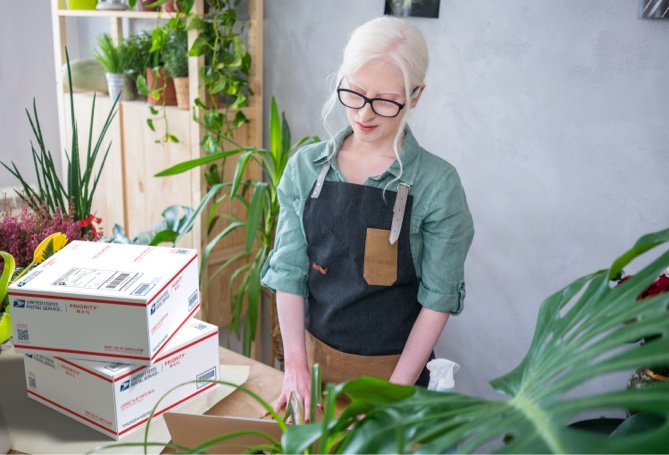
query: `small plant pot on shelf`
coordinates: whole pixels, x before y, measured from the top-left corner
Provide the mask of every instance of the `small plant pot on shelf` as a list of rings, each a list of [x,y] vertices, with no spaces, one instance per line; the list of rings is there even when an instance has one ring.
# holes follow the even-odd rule
[[[139,11],[159,11],[160,7],[158,6],[148,6],[156,2],[156,0],[138,0],[137,5]]]
[[[95,10],[97,5],[97,0],[66,0],[67,9],[72,10]]]
[[[173,13],[182,11],[180,5],[179,5],[177,0],[168,0],[167,2],[163,4],[163,8],[165,12],[169,12]]]
[[[173,79],[175,88],[177,101],[177,105],[179,109],[190,110],[189,77],[177,77]]]
[[[128,75],[115,73],[105,73],[109,95],[112,100],[114,100],[120,95],[119,100],[128,101],[136,98],[135,88],[132,80]]]
[[[159,106],[159,105],[176,106],[177,104],[176,92],[173,79],[169,75],[169,74],[164,68],[160,68],[157,72],[152,68],[147,68],[146,80],[149,90],[151,90],[147,97],[147,101],[149,104]],[[158,92],[157,97],[154,96],[154,91]]]

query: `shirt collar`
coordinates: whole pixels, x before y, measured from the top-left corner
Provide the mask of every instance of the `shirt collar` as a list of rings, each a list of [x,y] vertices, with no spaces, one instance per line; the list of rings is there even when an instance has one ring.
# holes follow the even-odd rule
[[[396,159],[382,176],[390,174],[397,178],[399,176],[401,181],[412,187],[414,183],[418,167],[417,162],[419,156],[420,146],[414,136],[409,126],[407,125],[401,153],[400,155],[402,162],[402,171],[400,176],[400,167],[399,163]],[[321,164],[328,161],[333,168],[337,170],[336,159],[337,153],[346,137],[353,133],[352,127],[348,125],[333,136],[327,143],[319,155],[315,157],[314,163]]]

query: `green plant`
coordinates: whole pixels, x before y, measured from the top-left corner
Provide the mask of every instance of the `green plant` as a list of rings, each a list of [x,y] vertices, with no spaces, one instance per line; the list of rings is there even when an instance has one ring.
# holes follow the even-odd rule
[[[137,57],[136,53],[140,50],[135,45],[128,46],[126,41],[121,39],[119,43],[115,43],[109,34],[105,33],[97,36],[97,46],[93,51],[93,56],[104,68],[107,73],[123,74],[132,69],[132,68]]]
[[[180,207],[177,205],[171,205],[162,212],[163,220],[156,223],[147,230],[139,233],[131,239],[126,234],[124,229],[116,223],[113,228],[113,236],[101,239],[103,242],[110,243],[134,244],[156,246],[167,241],[175,245],[177,239],[186,234],[192,229],[193,223],[191,222],[193,211],[191,207],[181,207],[184,212],[183,216],[179,217],[179,211]]]
[[[167,47],[164,50],[165,67],[171,75],[173,77],[188,77],[188,35],[186,30],[177,28],[170,31],[167,43]]]
[[[217,209],[224,200],[237,201],[246,208],[247,216],[245,220],[229,214],[222,215],[230,223],[211,239],[203,251],[200,272],[201,280],[209,258],[216,245],[224,238],[240,229],[245,231],[245,249],[225,262],[210,276],[206,286],[221,271],[241,259],[251,259],[231,274],[230,282],[231,302],[231,317],[230,332],[234,332],[242,341],[244,355],[250,355],[251,345],[255,338],[257,316],[261,298],[260,271],[273,246],[279,211],[277,188],[291,153],[306,143],[319,140],[318,136],[305,137],[291,146],[290,128],[284,114],[280,120],[276,100],[272,97],[270,119],[270,150],[251,147],[240,148],[213,154],[178,164],[157,174],[161,177],[179,174],[200,166],[208,166],[205,175],[209,186],[209,190],[193,213],[191,219],[191,224],[210,206],[207,222],[208,233],[212,231],[219,220]],[[261,167],[265,181],[244,178],[250,161]],[[232,179],[224,175],[225,160],[237,156],[237,166]],[[241,334],[242,309],[245,299],[247,304],[246,316]],[[248,201],[246,194],[252,192]]]
[[[68,213],[72,213],[75,220],[82,221],[83,232],[93,229],[92,200],[111,145],[110,143],[98,163],[104,137],[116,113],[117,100],[115,100],[102,126],[98,137],[94,143],[93,133],[96,97],[94,94],[91,110],[88,139],[83,169],[78,134],[78,128],[75,116],[73,91],[69,89],[72,138],[70,153],[66,155],[66,184],[61,181],[51,153],[45,146],[34,100],[33,105],[34,120],[27,109],[25,109],[38,145],[38,151],[31,142],[32,155],[37,179],[37,190],[30,186],[12,161],[11,168],[4,163],[0,162],[21,183],[22,191],[16,191],[19,197],[36,212],[47,209],[51,215],[66,208]],[[69,88],[72,84],[69,57],[66,50],[66,58],[68,70]]]
[[[247,106],[249,96],[254,95],[249,83],[251,59],[243,39],[244,25],[238,18],[236,9],[242,0],[207,0],[209,11],[203,15],[192,13],[194,0],[178,0],[180,10],[163,25],[155,27],[152,32],[152,52],[159,54],[167,60],[165,53],[172,53],[169,44],[173,35],[178,36],[191,30],[197,31],[197,37],[188,49],[187,57],[204,57],[204,63],[199,72],[204,84],[204,96],[195,99],[194,120],[205,128],[207,132],[202,139],[200,144],[206,153],[217,153],[224,150],[224,144],[232,139],[232,130],[248,122],[244,112],[240,109]],[[140,92],[146,94],[152,91],[140,77],[137,84]],[[168,142],[179,142],[178,138],[166,132],[162,140]],[[153,116],[159,115],[159,111],[151,106]],[[157,0],[156,5],[162,5],[169,0]],[[153,119],[149,119],[149,126],[154,132]],[[230,116],[230,110],[236,110],[234,117]]]
[[[145,82],[146,67],[150,67],[157,66],[156,60],[158,59],[158,55],[151,53],[152,41],[151,35],[146,30],[138,33],[129,35],[124,41],[128,51],[127,67],[126,72],[136,83],[140,75]]]
[[[608,270],[601,270],[581,278],[547,298],[540,307],[534,338],[525,359],[513,371],[490,382],[495,390],[507,396],[507,401],[493,401],[452,393],[438,393],[414,387],[399,386],[371,378],[362,378],[344,384],[327,386],[326,400],[340,393],[348,395],[352,401],[339,417],[334,417],[332,408],[326,411],[323,423],[291,427],[283,434],[282,449],[287,453],[309,452],[311,444],[319,440],[319,454],[334,450],[338,453],[440,453],[456,444],[458,452],[473,453],[483,444],[504,440],[495,451],[507,453],[665,453],[669,443],[669,383],[642,389],[627,389],[574,397],[568,395],[575,387],[589,380],[596,380],[613,372],[666,363],[669,357],[669,294],[661,294],[636,303],[637,296],[669,265],[669,250],[663,253],[625,283],[614,287],[610,282],[625,266],[644,252],[669,241],[669,229],[642,236],[632,248],[617,259]],[[655,416],[653,425],[645,427],[642,434],[634,433],[611,438],[573,429],[569,425],[587,413],[641,409],[645,416]],[[651,342],[631,345],[629,343],[653,335],[661,335]]]

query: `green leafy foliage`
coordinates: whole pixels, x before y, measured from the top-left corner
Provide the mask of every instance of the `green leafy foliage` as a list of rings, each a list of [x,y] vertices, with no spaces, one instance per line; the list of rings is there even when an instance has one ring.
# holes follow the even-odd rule
[[[131,71],[137,65],[136,61],[139,53],[142,49],[138,45],[142,43],[135,40],[137,39],[127,40],[122,39],[116,44],[108,33],[103,33],[97,37],[97,46],[93,51],[94,58],[104,67],[105,71],[109,73],[122,74]]]
[[[177,239],[191,231],[193,224],[193,209],[185,206],[172,205],[166,208],[162,213],[163,219],[157,222],[147,230],[139,233],[131,239],[127,236],[125,231],[122,226],[115,224],[113,228],[113,234],[111,237],[103,238],[101,242],[112,243],[132,244],[156,246],[165,243],[170,243],[175,246]],[[184,214],[179,216],[182,209]]]
[[[170,31],[164,51],[165,66],[172,77],[188,77],[188,38],[186,29],[176,28]]]
[[[306,433],[313,432],[311,439],[334,441],[325,445],[323,452],[348,453],[441,453],[456,446],[458,453],[475,453],[482,445],[498,441],[497,453],[666,453],[669,448],[669,382],[641,389],[625,389],[574,397],[568,393],[579,385],[611,373],[645,366],[669,363],[669,292],[637,302],[637,297],[669,264],[669,250],[659,256],[628,281],[612,287],[608,276],[615,276],[622,266],[646,251],[669,240],[669,229],[644,236],[610,268],[583,277],[547,298],[540,307],[534,339],[526,356],[516,369],[491,382],[493,388],[507,397],[496,401],[397,385],[371,378],[361,378],[332,388],[332,393],[344,393],[352,399],[351,404],[328,426],[310,424],[311,430],[291,426],[285,433],[282,443],[284,451],[294,453],[309,451],[310,442],[304,439]],[[641,425],[625,424],[636,428],[611,437],[575,429],[569,425],[588,413],[632,409],[645,412]],[[661,335],[651,342],[640,344],[634,342],[650,335]]]
[[[38,151],[31,142],[32,154],[37,182],[36,189],[25,180],[15,164],[11,163],[12,167],[0,162],[20,182],[22,189],[16,193],[35,212],[39,212],[46,207],[51,215],[68,207],[76,221],[87,219],[91,213],[92,202],[111,144],[103,152],[102,143],[116,113],[117,100],[115,100],[100,131],[98,138],[94,141],[93,134],[96,98],[94,94],[91,110],[87,145],[84,155],[80,147],[78,126],[75,116],[73,92],[69,89],[72,138],[70,153],[66,155],[66,183],[62,182],[59,177],[60,172],[55,166],[53,157],[44,142],[34,100],[33,105],[33,118],[26,108],[26,112],[38,146]],[[72,87],[69,57],[66,50],[66,54],[69,82],[68,86]],[[97,161],[102,153],[101,162]]]
[[[279,211],[277,188],[291,153],[306,143],[320,141],[318,137],[306,137],[292,145],[289,126],[284,116],[280,119],[276,100],[272,98],[270,118],[270,146],[269,150],[247,147],[219,152],[175,165],[157,174],[158,177],[174,175],[202,166],[209,166],[205,175],[210,188],[192,215],[193,221],[208,209],[207,225],[210,233],[222,217],[228,224],[209,241],[203,252],[200,273],[202,279],[209,259],[215,247],[222,239],[241,229],[245,231],[245,250],[222,264],[209,278],[207,285],[223,270],[242,259],[247,260],[233,272],[230,279],[231,304],[231,316],[230,333],[235,333],[242,341],[244,355],[250,355],[251,345],[255,338],[258,310],[261,300],[260,271],[273,246]],[[217,216],[218,207],[225,200],[241,203],[246,210],[247,215],[244,219],[228,214]],[[245,178],[250,162],[260,166],[264,177],[264,182]],[[224,175],[225,161],[232,157],[237,157],[237,165],[231,180]],[[242,308],[246,302],[247,306],[242,328]]]

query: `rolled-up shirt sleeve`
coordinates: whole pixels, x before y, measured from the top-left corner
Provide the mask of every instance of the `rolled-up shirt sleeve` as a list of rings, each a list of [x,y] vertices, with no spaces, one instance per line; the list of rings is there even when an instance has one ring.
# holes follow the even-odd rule
[[[261,273],[261,284],[275,292],[278,290],[302,296],[306,298],[308,294],[307,282],[308,260],[305,234],[303,228],[302,217],[304,205],[304,197],[298,192],[298,182],[295,177],[295,160],[291,159],[288,163],[286,169],[277,189],[280,208],[274,247],[263,266]]]
[[[440,184],[435,187],[422,227],[423,253],[421,263],[422,275],[419,286],[418,299],[423,306],[441,312],[449,312],[456,315],[462,311],[465,298],[464,263],[474,235],[474,226],[460,179],[456,171],[452,170],[441,179]]]

